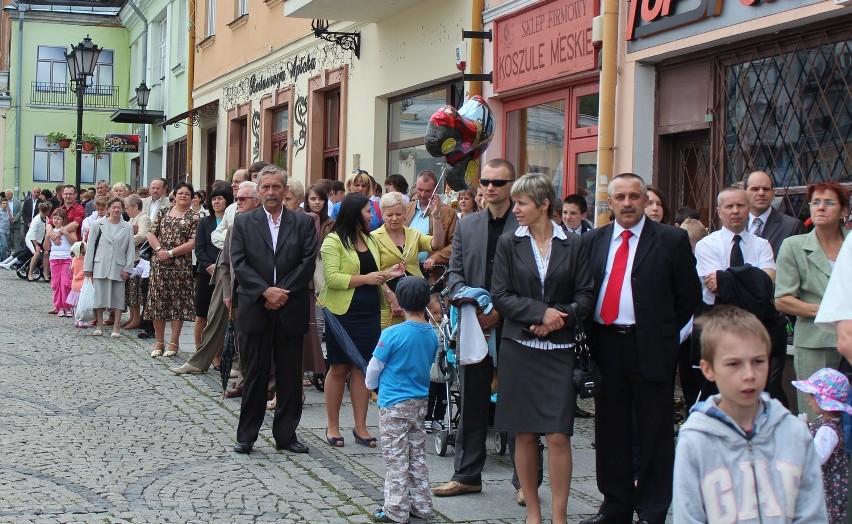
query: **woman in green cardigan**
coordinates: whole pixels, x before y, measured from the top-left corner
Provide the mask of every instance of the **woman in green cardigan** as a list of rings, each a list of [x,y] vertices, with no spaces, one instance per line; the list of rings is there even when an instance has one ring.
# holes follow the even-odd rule
[[[777,309],[785,314],[797,316],[794,335],[795,356],[794,365],[797,380],[804,380],[821,368],[836,368],[839,362],[836,335],[815,327],[814,322],[836,259],[845,238],[850,232],[842,227],[849,210],[849,190],[833,181],[808,185],[807,194],[814,230],[807,234],[787,238],[781,246],[776,264],[777,268],[775,293]],[[806,396],[799,391],[797,395],[799,413],[806,412],[811,420],[816,416],[808,406]]]
[[[376,242],[370,235],[371,201],[361,193],[349,193],[342,202],[332,231],[324,240],[321,249],[325,280],[318,301],[335,315],[366,361],[370,360],[380,335],[380,312],[385,303],[381,287],[387,280],[404,274],[404,270],[396,268],[390,271],[379,271],[379,251]],[[376,448],[376,439],[367,432],[366,421],[369,393],[365,385],[363,372],[349,360],[333,333],[328,330],[326,342],[328,370],[325,381],[325,400],[327,415],[326,441],[333,447],[342,447],[345,442],[340,430],[339,418],[346,378],[351,372],[350,393],[355,421],[352,433],[357,444]]]

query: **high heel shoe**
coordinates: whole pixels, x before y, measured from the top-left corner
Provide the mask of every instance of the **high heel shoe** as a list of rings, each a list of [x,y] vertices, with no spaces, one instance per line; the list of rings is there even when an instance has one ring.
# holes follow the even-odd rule
[[[163,351],[165,346],[164,342],[160,341],[158,341],[152,346],[151,357],[158,357],[163,356]]]
[[[121,333],[120,331],[116,332],[117,331],[113,331],[110,336],[111,338],[116,339],[121,337]]]
[[[179,345],[176,343],[171,343],[171,342],[167,344],[170,347],[174,346],[174,350],[170,349],[164,352],[163,355],[165,357],[171,357],[176,356],[179,350]]]

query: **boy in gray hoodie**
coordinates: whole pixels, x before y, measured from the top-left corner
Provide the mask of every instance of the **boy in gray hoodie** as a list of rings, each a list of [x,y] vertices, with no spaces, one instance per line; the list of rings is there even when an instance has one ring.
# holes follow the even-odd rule
[[[680,430],[676,451],[673,493],[674,523],[814,523],[827,522],[820,464],[808,428],[777,401],[763,393],[767,378],[770,349],[769,335],[759,320],[752,314],[732,306],[718,306],[698,320],[702,353],[701,370],[707,379],[716,383],[720,393],[694,406],[687,421]]]

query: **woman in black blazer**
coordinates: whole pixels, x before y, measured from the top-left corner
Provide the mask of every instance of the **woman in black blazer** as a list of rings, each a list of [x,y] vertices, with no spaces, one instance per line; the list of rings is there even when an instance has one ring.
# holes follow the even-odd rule
[[[498,361],[499,377],[497,409],[494,426],[496,430],[516,433],[515,464],[526,501],[526,523],[541,523],[541,513],[537,485],[538,435],[544,432],[548,446],[548,473],[551,485],[553,523],[567,523],[567,507],[572,469],[570,438],[572,434],[575,397],[572,383],[574,326],[585,319],[594,306],[593,281],[579,235],[568,235],[551,220],[552,204],[556,198],[553,186],[547,176],[530,174],[520,178],[512,187],[513,210],[519,225],[517,230],[505,234],[498,240],[492,286],[492,298],[503,319],[502,337]]]
[[[234,196],[230,185],[213,189],[210,198],[211,213],[199,220],[195,238],[196,275],[195,280],[195,310],[196,316],[194,328],[195,347],[198,348],[201,344],[201,334],[207,323],[207,316],[214,288],[213,277],[220,250],[211,242],[211,235],[223,218],[225,209],[234,202]]]

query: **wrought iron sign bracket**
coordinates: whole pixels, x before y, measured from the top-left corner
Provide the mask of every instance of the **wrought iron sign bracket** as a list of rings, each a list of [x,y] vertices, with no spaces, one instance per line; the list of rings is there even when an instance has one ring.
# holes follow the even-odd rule
[[[356,57],[360,59],[360,32],[337,32],[328,30],[329,24],[329,20],[314,19],[311,26],[315,37],[334,43],[344,50],[348,50],[353,51]]]

